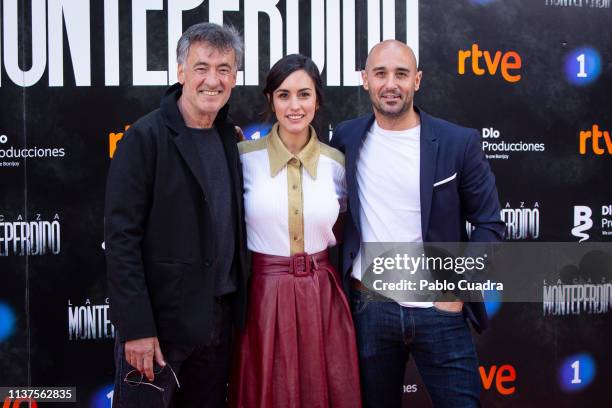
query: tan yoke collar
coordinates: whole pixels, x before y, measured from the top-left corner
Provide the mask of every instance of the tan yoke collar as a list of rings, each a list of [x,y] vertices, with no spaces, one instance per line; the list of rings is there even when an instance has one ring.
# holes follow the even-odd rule
[[[313,179],[316,179],[318,161],[320,153],[320,148],[316,132],[312,126],[309,126],[310,130],[310,137],[308,143],[304,147],[297,155],[293,155],[284,145],[278,133],[278,128],[279,124],[275,123],[267,139],[267,148],[269,157],[271,176],[273,177],[284,168],[291,159],[296,158],[304,167]]]

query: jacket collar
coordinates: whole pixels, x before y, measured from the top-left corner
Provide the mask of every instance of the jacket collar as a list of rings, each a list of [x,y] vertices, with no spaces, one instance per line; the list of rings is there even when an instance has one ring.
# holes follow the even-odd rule
[[[188,131],[183,118],[178,108],[177,101],[181,94],[182,88],[181,84],[176,84],[170,87],[161,101],[160,111],[165,125],[170,129],[169,136],[176,146],[180,155],[184,160],[188,168],[193,174],[205,196],[207,193],[207,182],[203,174],[201,159],[199,155],[193,138]],[[230,173],[234,181],[234,192],[237,198],[241,191],[240,184],[240,177],[238,173],[238,159],[235,132],[233,125],[227,121],[227,113],[228,107],[227,103],[218,114],[215,120],[214,125],[219,133],[229,165]],[[241,201],[237,204],[240,206]]]
[[[179,99],[182,94],[182,86],[180,83],[176,83],[169,88],[161,99],[160,108],[161,112],[166,122],[166,125],[177,133],[183,133],[186,129],[185,121],[180,112],[177,104]],[[229,103],[226,103],[217,114],[214,121],[214,125],[218,125],[227,121],[229,108]]]
[[[436,135],[432,126],[432,117],[428,114],[419,108],[415,104],[414,109],[418,114],[420,118],[421,134],[422,139],[428,140],[433,142],[437,139]]]
[[[282,142],[278,133],[278,123],[275,123],[267,139],[267,149],[269,158],[271,175],[272,177],[276,176],[289,161],[295,157],[304,167],[312,178],[316,180],[318,160],[320,153],[320,148],[315,130],[310,125],[310,137],[308,142],[304,148],[296,155],[289,152]]]

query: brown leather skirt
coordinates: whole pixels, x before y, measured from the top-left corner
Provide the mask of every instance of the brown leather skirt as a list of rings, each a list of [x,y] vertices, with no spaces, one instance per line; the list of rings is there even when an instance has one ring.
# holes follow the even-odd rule
[[[342,290],[338,274],[328,260],[327,250],[312,255],[302,254],[284,257],[253,253],[248,316],[246,331],[239,337],[238,348],[230,388],[230,406],[243,408],[272,407],[345,407],[349,408],[361,407],[358,361],[354,328],[348,303]]]

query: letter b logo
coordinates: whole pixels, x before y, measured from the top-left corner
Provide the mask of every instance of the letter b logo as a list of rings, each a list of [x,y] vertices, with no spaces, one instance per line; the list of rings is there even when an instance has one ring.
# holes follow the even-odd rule
[[[574,228],[572,229],[572,233],[575,237],[582,238],[578,241],[581,242],[589,239],[589,235],[584,232],[587,231],[593,226],[592,215],[592,211],[590,207],[586,206],[574,206]]]

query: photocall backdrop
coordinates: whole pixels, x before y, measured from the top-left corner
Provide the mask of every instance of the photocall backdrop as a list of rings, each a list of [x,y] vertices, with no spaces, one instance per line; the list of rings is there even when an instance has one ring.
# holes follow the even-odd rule
[[[0,0],[0,386],[77,386],[77,407],[110,407],[112,398],[114,329],[109,320],[103,240],[103,209],[106,175],[115,148],[127,126],[157,106],[165,88],[176,80],[175,43],[184,29],[197,22],[208,21],[235,25],[245,36],[245,63],[231,98],[231,115],[249,138],[263,137],[268,127],[259,116],[266,105],[260,89],[271,64],[287,53],[300,52],[313,58],[322,72],[327,100],[316,121],[320,136],[326,140],[336,123],[371,111],[367,93],[360,86],[359,73],[370,47],[382,39],[397,38],[416,50],[424,78],[416,97],[417,105],[431,114],[481,131],[483,147],[495,174],[509,241],[609,241],[612,236],[611,138],[612,41],[610,0],[359,0],[258,0],[96,0]],[[484,335],[475,336],[480,359],[484,406],[602,406],[610,400],[612,330],[609,311],[611,282],[604,276],[599,308],[587,310],[570,294],[567,299],[548,298],[539,303],[503,303],[495,293],[487,295],[491,326]],[[413,365],[407,371],[404,392],[406,407],[427,407],[432,403]],[[541,284],[546,287],[579,287],[582,283],[565,279]]]

